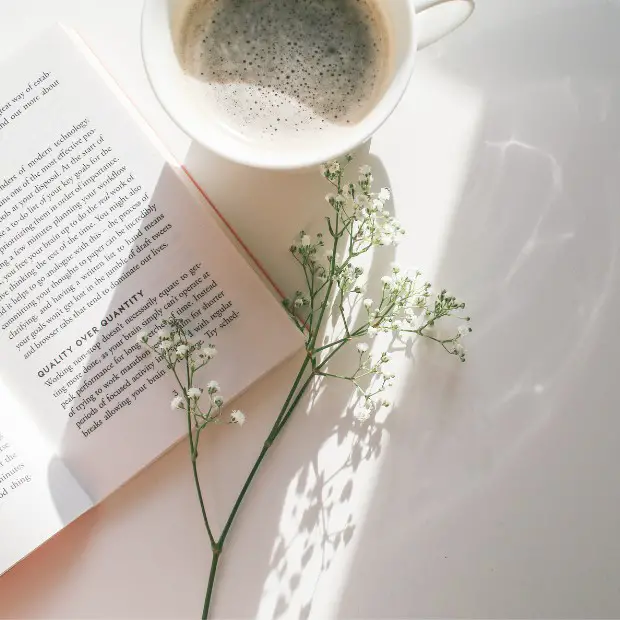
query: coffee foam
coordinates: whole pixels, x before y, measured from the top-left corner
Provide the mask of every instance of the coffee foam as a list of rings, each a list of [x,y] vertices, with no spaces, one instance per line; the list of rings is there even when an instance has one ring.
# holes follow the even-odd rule
[[[199,81],[206,106],[214,106],[232,129],[248,137],[283,137],[336,126],[343,127],[360,121],[372,106],[381,87],[386,60],[387,40],[385,25],[374,0],[198,0],[188,12],[180,37],[179,55],[187,74]]]

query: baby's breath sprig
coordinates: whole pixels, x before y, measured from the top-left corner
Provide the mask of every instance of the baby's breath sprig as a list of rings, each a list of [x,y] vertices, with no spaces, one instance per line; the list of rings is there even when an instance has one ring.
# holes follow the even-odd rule
[[[413,336],[420,336],[439,343],[448,353],[465,362],[466,352],[461,339],[472,330],[468,325],[469,317],[461,315],[466,305],[444,290],[434,294],[430,283],[423,278],[420,271],[405,269],[393,263],[389,272],[380,279],[380,297],[376,300],[363,296],[370,283],[364,281],[364,269],[359,263],[359,258],[376,247],[396,245],[405,233],[404,228],[385,206],[392,194],[386,187],[374,192],[372,171],[368,165],[359,167],[357,180],[345,180],[345,172],[352,159],[349,155],[344,162],[333,162],[322,167],[320,172],[333,187],[325,197],[334,212],[326,218],[328,236],[317,235],[315,242],[304,230],[290,246],[290,252],[303,270],[306,290],[297,291],[293,297],[284,301],[284,305],[295,323],[305,336],[308,366],[312,375],[344,379],[352,382],[364,401],[364,411],[360,417],[366,418],[369,411],[388,401],[377,396],[392,383],[393,375],[386,381],[383,364],[372,364],[362,355],[364,362],[354,373],[342,375],[328,372],[327,365],[338,351],[350,342],[373,338],[381,333],[391,333],[400,340]],[[324,334],[327,318],[338,321],[343,335],[317,347],[319,334]],[[448,335],[442,337],[437,329],[437,322],[448,317],[465,322]],[[344,309],[361,301],[364,310],[354,319]],[[366,351],[366,342],[357,345]]]
[[[211,382],[203,389],[194,386],[194,373],[208,363],[216,351],[190,339],[182,319],[170,319],[153,345],[143,333],[137,337],[162,359],[176,377],[180,387],[172,402],[172,407],[183,409],[187,412],[193,468],[200,503],[213,554],[202,617],[206,618],[210,608],[218,563],[233,522],[264,458],[287,423],[310,385],[316,378],[335,378],[351,382],[363,406],[357,418],[366,419],[381,408],[391,406],[383,393],[394,384],[395,374],[387,368],[391,359],[389,349],[375,355],[369,344],[380,334],[390,334],[398,340],[418,336],[439,343],[448,353],[465,362],[466,354],[461,340],[470,330],[469,317],[462,315],[466,305],[444,290],[436,294],[419,271],[404,269],[396,263],[377,283],[365,281],[360,257],[375,248],[397,244],[404,234],[404,229],[385,206],[392,196],[386,187],[374,193],[372,172],[369,166],[360,166],[355,180],[345,180],[345,174],[353,157],[347,156],[343,162],[334,161],[321,167],[321,174],[333,188],[325,198],[333,211],[326,219],[327,233],[313,236],[303,230],[288,249],[303,271],[303,286],[283,302],[289,315],[304,336],[306,352],[291,389],[233,506],[219,537],[214,537],[208,522],[196,469],[197,447],[200,433],[208,424],[220,422],[222,402],[217,383]],[[331,370],[330,364],[336,353],[355,342],[358,363],[349,374],[340,374]],[[456,320],[463,322],[452,333],[441,335],[437,325],[445,319],[450,326]],[[232,423],[243,424],[245,417],[240,411],[233,411],[230,417]],[[179,377],[179,363],[184,366],[186,382]],[[328,324],[335,327],[334,336],[326,335]],[[199,401],[207,392],[207,405],[203,408]],[[378,290],[374,300],[368,290]]]
[[[204,390],[194,384],[196,373],[209,363],[217,354],[217,349],[211,344],[205,346],[202,340],[193,340],[187,326],[189,321],[173,316],[162,321],[162,326],[151,341],[147,331],[137,333],[136,340],[151,351],[173,374],[179,386],[179,390],[175,390],[171,405],[172,409],[184,409],[187,413],[188,419],[193,428],[193,439],[192,460],[196,460],[198,453],[198,441],[201,433],[209,423],[222,423],[222,411],[224,401],[216,381],[210,381]],[[229,423],[243,424],[245,417],[237,412],[235,416],[231,416]]]
[[[208,519],[197,469],[198,450],[201,433],[210,424],[217,424],[223,422],[224,399],[220,392],[219,384],[215,381],[209,381],[203,388],[196,385],[196,373],[205,367],[217,354],[217,349],[211,345],[204,346],[202,341],[193,339],[186,320],[172,315],[169,319],[164,319],[158,332],[152,336],[146,331],[139,332],[136,336],[136,340],[155,355],[175,377],[179,389],[174,391],[170,405],[172,410],[184,410],[187,416],[188,434],[192,467],[196,490],[205,526],[213,550],[217,549],[218,542],[214,534]],[[246,416],[240,411],[233,410],[227,422],[231,424],[243,425]]]

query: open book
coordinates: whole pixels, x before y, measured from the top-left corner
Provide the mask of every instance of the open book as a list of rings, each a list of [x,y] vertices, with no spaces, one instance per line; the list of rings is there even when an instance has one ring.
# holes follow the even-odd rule
[[[206,371],[219,381],[224,398],[228,401],[300,347],[303,341],[272,293],[225,234],[206,202],[201,200],[182,171],[172,165],[143,122],[76,36],[57,26],[3,67],[0,88],[0,359],[0,574],[89,508],[99,502],[183,437],[187,430],[184,413],[169,410],[175,383],[151,354],[135,342],[139,330],[154,332],[171,312],[191,320],[192,333],[221,351]]]

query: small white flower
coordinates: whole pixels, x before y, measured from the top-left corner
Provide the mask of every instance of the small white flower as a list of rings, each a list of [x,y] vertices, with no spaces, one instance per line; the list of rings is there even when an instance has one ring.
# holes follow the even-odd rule
[[[294,301],[294,305],[295,307],[299,307],[303,306],[304,300],[303,302],[303,298],[299,297],[297,297]]]
[[[334,201],[336,197],[335,194],[331,193],[327,193],[325,197],[325,200],[330,204]]]
[[[355,198],[355,202],[361,209],[365,209],[369,207],[370,203],[368,198],[365,194],[361,193],[358,193]]]
[[[161,340],[169,339],[171,334],[170,330],[167,328],[163,328],[159,330],[158,334],[158,338]]]
[[[184,409],[184,400],[183,398],[179,396],[175,396],[172,400],[170,405],[172,410],[179,409]]]
[[[369,345],[366,343],[358,343],[356,346],[358,352],[362,354],[367,352],[369,348]]]
[[[142,330],[136,336],[136,342],[141,343],[146,343],[146,342],[148,338],[148,334],[146,331]]]
[[[181,345],[177,346],[176,350],[176,354],[180,357],[178,358],[182,358],[188,353],[189,349],[190,348],[186,345]]]
[[[391,195],[390,190],[387,188],[382,188],[379,193],[378,196],[379,199],[384,202],[390,199]]]
[[[217,382],[212,380],[207,385],[207,391],[209,394],[213,394],[219,391],[220,388],[218,383]]]
[[[163,350],[167,350],[173,347],[173,343],[169,340],[164,340],[159,343],[159,348]]]
[[[224,403],[224,400],[222,396],[218,394],[213,399],[213,404],[217,407],[222,407]]]
[[[454,344],[454,347],[455,353],[459,356],[463,356],[466,352],[466,350],[464,346],[458,342]]]
[[[399,274],[401,271],[401,267],[398,263],[394,262],[392,262],[391,265],[392,272],[395,274]]]
[[[470,332],[470,328],[468,326],[464,325],[460,325],[458,328],[458,334],[462,337],[466,335]]]
[[[230,415],[231,421],[233,423],[237,424],[241,426],[245,423],[246,417],[240,410],[233,410]]]
[[[215,347],[211,346],[207,346],[209,347],[205,347],[202,351],[203,355],[208,359],[211,359],[217,355],[217,351]]]
[[[362,175],[367,175],[371,173],[371,167],[368,165],[361,165],[359,169],[359,174]]]
[[[372,338],[373,338],[377,335],[378,331],[376,327],[372,326],[369,326],[367,330],[367,335]]]
[[[339,162],[335,161],[331,162],[328,166],[328,170],[330,174],[337,174],[341,170]]]
[[[345,202],[345,197],[340,194],[339,194],[334,197],[334,204],[342,206]]]
[[[187,390],[187,396],[191,399],[198,399],[201,395],[202,392],[200,388],[192,387]]]
[[[308,235],[303,235],[301,238],[300,242],[301,246],[305,246],[304,247],[310,246],[311,242],[311,237]]]
[[[393,281],[392,277],[388,276],[383,276],[381,279],[382,284],[386,287],[391,287],[393,283]]]
[[[373,304],[373,300],[370,298],[366,298],[368,299],[364,299],[363,304],[366,309],[370,309]]]

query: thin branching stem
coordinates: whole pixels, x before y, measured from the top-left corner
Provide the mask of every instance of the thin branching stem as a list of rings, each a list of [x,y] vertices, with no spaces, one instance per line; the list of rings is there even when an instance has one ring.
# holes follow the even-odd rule
[[[209,394],[211,404],[206,414],[197,403],[201,393],[194,386],[197,371],[208,363],[208,359],[190,359],[188,351],[170,352],[172,342],[181,344],[193,351],[186,322],[171,318],[175,340],[158,341],[158,346],[149,345],[147,336],[139,336],[139,340],[164,361],[174,375],[180,391],[171,404],[186,409],[191,462],[196,491],[212,553],[202,617],[207,618],[212,605],[218,567],[231,529],[265,459],[315,379],[337,379],[349,381],[368,405],[383,390],[394,375],[383,372],[382,367],[390,358],[386,351],[373,361],[368,343],[358,344],[359,359],[355,371],[341,374],[329,368],[331,361],[350,342],[381,332],[398,331],[428,338],[442,345],[447,352],[465,359],[460,340],[462,331],[452,338],[443,339],[426,331],[442,318],[456,315],[465,306],[443,291],[432,302],[428,283],[416,290],[417,280],[399,275],[399,268],[384,278],[379,302],[372,311],[372,300],[363,302],[368,314],[364,321],[352,316],[356,301],[362,287],[356,283],[363,270],[355,264],[357,258],[377,246],[395,242],[403,230],[382,206],[390,192],[371,193],[372,177],[367,167],[361,167],[358,184],[344,184],[344,171],[351,158],[347,156],[347,164],[333,163],[323,169],[323,175],[336,191],[338,196],[327,196],[334,213],[325,220],[331,240],[327,264],[317,258],[317,251],[325,245],[320,234],[314,244],[304,232],[300,234],[301,243],[292,245],[290,250],[303,272],[306,290],[285,301],[285,306],[296,327],[305,335],[305,354],[291,387],[240,490],[219,536],[215,536],[207,517],[197,466],[199,443],[206,425],[220,421],[222,400],[214,400],[215,387]],[[330,318],[339,325],[330,340],[317,347],[318,338],[323,338]],[[183,381],[176,369],[181,358],[185,365]],[[412,317],[421,314],[423,321],[412,326]],[[351,313],[345,311],[345,296]],[[338,257],[339,248],[344,256]]]

